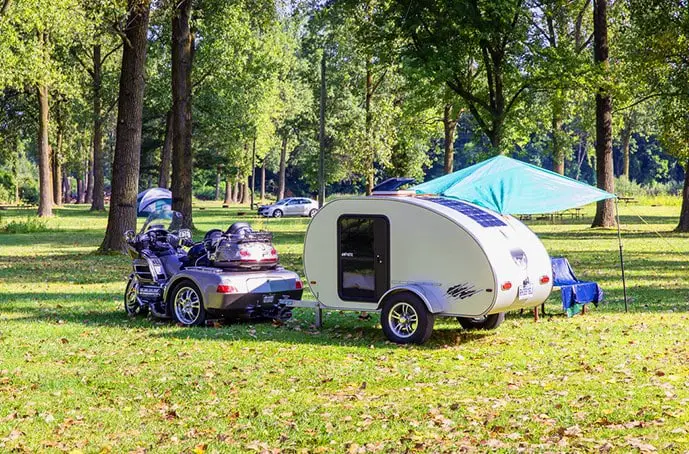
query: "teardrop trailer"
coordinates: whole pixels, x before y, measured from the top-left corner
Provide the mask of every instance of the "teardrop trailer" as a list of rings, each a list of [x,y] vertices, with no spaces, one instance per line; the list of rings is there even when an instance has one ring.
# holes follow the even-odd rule
[[[552,290],[552,272],[550,258],[539,238],[526,226],[514,217],[497,213],[470,203],[451,198],[418,196],[403,191],[384,195],[334,200],[325,205],[313,218],[306,233],[304,249],[304,267],[308,284],[317,301],[295,301],[285,298],[282,303],[292,307],[311,307],[317,309],[317,324],[322,309],[380,312],[382,329],[389,340],[398,343],[424,343],[431,334],[436,316],[456,317],[463,327],[469,329],[496,329],[502,322],[506,311],[537,306],[547,299]]]

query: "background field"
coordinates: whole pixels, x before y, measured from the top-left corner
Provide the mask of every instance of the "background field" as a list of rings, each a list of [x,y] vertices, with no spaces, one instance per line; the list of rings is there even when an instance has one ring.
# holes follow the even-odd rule
[[[591,209],[582,220],[530,221],[552,255],[567,255],[580,277],[597,280],[606,291],[607,303],[588,314],[568,319],[560,313],[557,293],[548,301],[548,316],[535,324],[528,314],[511,313],[498,331],[486,333],[463,332],[454,320],[441,320],[427,345],[403,348],[386,342],[376,318],[361,322],[354,313],[327,313],[324,330],[317,332],[308,311],[297,311],[295,320],[285,325],[237,323],[213,328],[187,329],[156,320],[126,318],[121,299],[129,264],[125,256],[97,256],[93,252],[102,238],[107,216],[89,213],[84,205],[59,209],[44,232],[17,234],[0,233],[0,450],[124,451],[129,450],[196,451],[297,450],[457,451],[462,447],[539,450],[688,450],[689,354],[686,337],[689,286],[686,277],[689,236],[672,233],[680,207],[654,205],[651,199],[644,205],[621,206],[631,313],[623,314],[616,231],[589,229]],[[302,273],[301,250],[307,219],[260,220],[236,214],[246,208],[223,209],[208,203],[193,214],[199,232],[242,218],[273,231],[283,264]],[[26,220],[29,210],[0,210],[0,227]]]

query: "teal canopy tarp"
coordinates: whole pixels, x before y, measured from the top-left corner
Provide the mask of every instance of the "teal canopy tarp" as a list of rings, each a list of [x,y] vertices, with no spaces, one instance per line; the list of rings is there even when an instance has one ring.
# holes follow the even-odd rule
[[[469,167],[410,188],[418,194],[435,194],[467,201],[503,214],[533,214],[555,212],[585,205],[597,201],[616,197],[615,195],[583,183],[536,166],[503,156],[498,156]]]

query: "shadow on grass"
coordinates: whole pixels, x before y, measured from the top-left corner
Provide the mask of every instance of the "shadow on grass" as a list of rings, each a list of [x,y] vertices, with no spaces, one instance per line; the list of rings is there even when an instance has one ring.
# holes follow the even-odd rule
[[[103,292],[89,295],[88,300],[83,294],[73,293],[50,294],[46,295],[31,293],[8,295],[0,299],[0,319],[5,323],[41,323],[67,325],[114,327],[125,331],[133,328],[139,332],[143,329],[150,328],[149,336],[156,338],[190,339],[219,342],[236,341],[261,342],[275,342],[293,344],[328,345],[347,346],[361,348],[387,348],[394,345],[385,338],[379,324],[379,317],[374,314],[371,319],[363,321],[358,319],[355,313],[328,312],[324,327],[318,331],[312,324],[313,312],[306,310],[296,310],[294,319],[278,327],[270,320],[220,320],[211,327],[181,327],[173,321],[147,317],[130,318],[122,310],[98,310],[93,308],[92,300],[112,301],[113,294]],[[448,345],[457,345],[491,336],[493,332],[465,331],[458,326],[449,328],[445,322],[435,329],[431,338],[426,344],[414,348],[433,349]]]
[[[5,283],[16,283],[20,284],[43,283],[88,284],[102,284],[122,281],[130,270],[130,261],[125,255],[104,256],[91,253],[57,253],[53,255],[24,256],[20,257],[0,256],[0,265],[6,264],[8,268],[0,269],[0,280]]]

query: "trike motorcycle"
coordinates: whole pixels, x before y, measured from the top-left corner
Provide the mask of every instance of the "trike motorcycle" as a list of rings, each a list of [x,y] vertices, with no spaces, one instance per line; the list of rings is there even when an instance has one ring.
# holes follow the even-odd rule
[[[297,274],[279,266],[277,252],[272,244],[272,235],[267,232],[255,232],[247,223],[235,223],[227,231],[213,230],[206,234],[203,242],[194,243],[189,229],[181,229],[182,214],[170,210],[151,213],[138,234],[128,230],[125,235],[133,268],[126,285],[124,306],[126,313],[131,316],[151,314],[161,318],[171,318],[184,325],[193,326],[203,325],[210,318],[268,318],[285,320],[291,317],[291,309],[280,303],[282,299],[302,299],[303,285]]]

